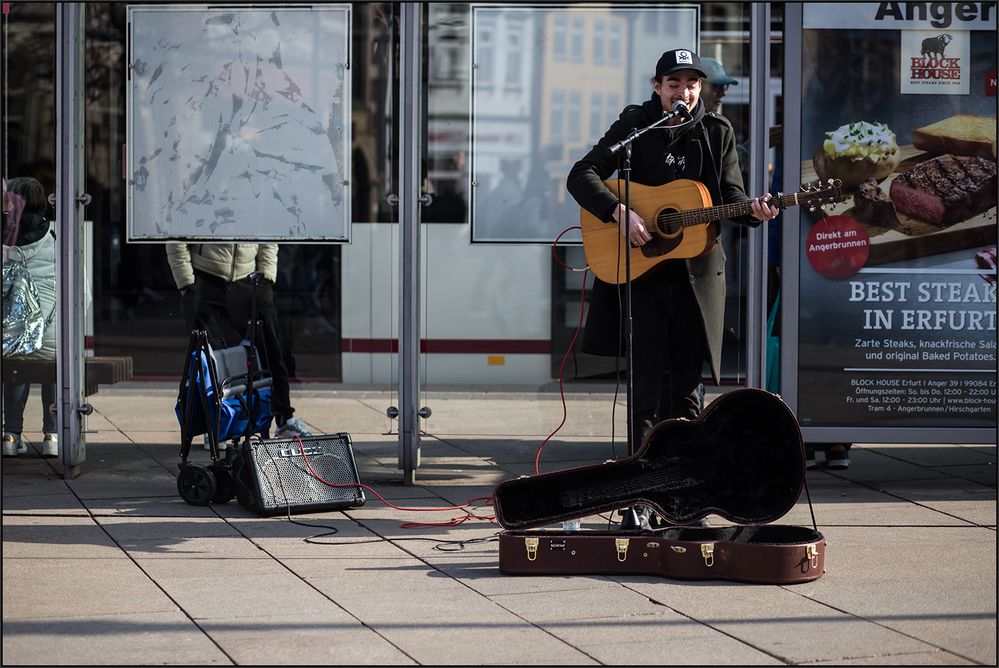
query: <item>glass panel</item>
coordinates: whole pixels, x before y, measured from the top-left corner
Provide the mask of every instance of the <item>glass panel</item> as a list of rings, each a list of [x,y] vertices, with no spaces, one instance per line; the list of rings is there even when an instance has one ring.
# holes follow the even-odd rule
[[[621,112],[618,102],[640,102],[651,92],[648,79],[663,44],[696,44],[698,40],[698,8],[687,6],[592,7],[583,5],[537,8],[520,6],[474,5],[471,14],[473,87],[471,91],[473,131],[471,139],[472,235],[475,242],[529,241],[548,244],[563,230],[579,221],[579,208],[565,190],[565,176],[571,166],[607,130],[602,117],[615,118]],[[652,35],[639,27],[663,16],[663,29]],[[566,237],[567,242],[579,242],[575,231]],[[588,108],[594,102],[605,102],[609,107]],[[524,85],[501,85],[515,78]],[[506,72],[494,73],[496,66],[503,66]],[[594,101],[593,93],[604,96]]]
[[[467,5],[432,3],[425,12],[427,37],[426,166],[426,189],[435,199],[422,209],[424,232],[424,377],[434,386],[554,388],[563,357],[578,319],[582,273],[569,274],[553,259],[549,246],[559,232],[579,221],[578,207],[569,206],[563,221],[555,217],[557,203],[536,201],[505,223],[518,233],[553,226],[529,245],[471,244],[470,195],[496,184],[474,182],[470,168],[472,55],[471,8]],[[293,380],[324,381],[395,389],[397,244],[396,210],[385,198],[394,191],[397,11],[392,3],[359,3],[352,6],[351,244],[281,244],[275,297],[284,355]],[[93,350],[98,355],[131,355],[137,378],[176,379],[187,337],[181,297],[160,244],[126,242],[125,185],[126,10],[118,3],[87,3],[87,121],[88,189],[95,201],[85,209],[92,225]],[[546,29],[547,68],[555,63],[585,73],[600,41],[609,79],[624,77],[628,82],[604,86],[579,86],[572,77],[547,75],[544,86],[531,56],[538,41],[538,25],[516,10],[492,25],[491,79],[497,96],[538,102],[538,110],[518,112],[513,125],[501,114],[480,138],[490,144],[492,169],[497,176],[504,161],[520,161],[518,177],[565,200],[565,173],[628,103],[641,102],[649,92],[648,71],[664,44],[680,39],[666,7],[652,12],[661,22],[622,23],[625,9],[607,8],[582,12],[583,63],[572,63],[575,29],[569,12],[554,12]],[[714,2],[701,8],[700,50],[720,56],[729,72],[741,82],[730,88],[723,108],[743,142],[748,121],[748,72],[748,10]],[[616,359],[582,355],[576,351],[563,370],[565,378],[612,392]],[[726,340],[723,376],[739,378],[741,285],[737,277],[729,287],[731,341]],[[561,96],[560,145],[527,126],[548,126],[556,90]],[[560,242],[559,255],[570,266],[583,266],[582,250],[566,240]],[[11,108],[44,95],[44,80],[38,93],[9,97]],[[745,265],[728,246],[730,275],[738,275]],[[11,81],[47,61],[33,58],[30,66],[9,70]],[[9,147],[24,140],[13,130],[4,134]],[[578,121],[578,138],[571,147],[563,143]],[[38,5],[14,3],[15,11],[37,12]],[[23,112],[21,123],[38,123],[40,115]],[[603,39],[597,40],[596,19],[605,23]],[[631,38],[644,33],[641,50]],[[505,49],[508,38],[521,49]]]
[[[557,8],[431,3],[427,15],[427,72],[440,74],[457,61],[471,78],[431,76],[427,104],[428,189],[436,195],[434,204],[423,209],[425,291],[422,326],[424,402],[435,412],[426,423],[428,432],[503,434],[501,395],[478,395],[474,391],[540,390],[536,436],[556,428],[561,411],[555,391],[560,377],[598,426],[587,434],[623,435],[624,410],[612,411],[624,402],[624,388],[614,384],[625,368],[620,360],[580,353],[579,342],[563,366],[563,359],[589,301],[593,275],[569,270],[586,266],[582,248],[565,233],[553,257],[551,244],[562,231],[579,223],[579,208],[565,190],[567,170],[596,142],[626,104],[641,103],[652,93],[648,77],[665,45],[696,45],[703,54],[718,58],[738,84],[730,86],[721,111],[734,124],[743,159],[749,161],[749,6],[711,3],[692,13],[701,20],[678,25],[675,6],[631,8],[570,5]],[[748,265],[744,236],[728,225],[723,233],[729,277],[722,375],[730,383],[744,378],[744,278]],[[457,386],[473,391],[466,399],[485,418],[458,422],[438,404],[465,401],[442,391]],[[446,219],[434,211],[443,192],[466,214]],[[521,67],[524,89],[509,88],[509,67]],[[506,46],[510,34],[523,35],[524,50],[514,56]],[[571,405],[569,421],[583,419]],[[526,243],[482,243],[478,241],[530,241]]]
[[[395,152],[394,102],[395,10],[391,4],[363,3],[352,8],[351,107],[352,141],[350,148],[352,235],[351,244],[285,243],[279,246],[274,296],[278,337],[291,384],[291,401],[306,424],[322,410],[302,391],[299,382],[333,382],[395,390],[396,306],[394,302],[397,258],[395,210],[384,197],[393,190]],[[182,299],[162,244],[127,242],[125,183],[126,6],[116,3],[87,3],[87,114],[88,190],[95,198],[87,210],[93,238],[89,260],[93,269],[94,312],[92,347],[97,356],[131,356],[137,380],[177,380],[188,336]],[[384,432],[392,425],[383,414],[374,416],[378,426],[363,431]]]
[[[57,301],[56,262],[59,252],[53,204],[56,185],[55,69],[56,37],[53,3],[4,3],[3,24],[3,45],[5,77],[3,131],[3,226],[4,286],[3,391],[3,455],[56,456],[58,431],[57,354]],[[8,296],[8,277],[13,278],[12,291]]]
[[[393,3],[359,3],[354,6],[353,37],[354,60],[352,125],[353,133],[352,159],[356,176],[354,180],[354,216],[351,244],[342,248],[341,271],[342,285],[328,297],[341,303],[342,341],[342,383],[349,385],[372,386],[396,391],[398,319],[397,293],[398,267],[398,210],[386,197],[399,193],[395,184],[397,171],[397,62],[399,6]],[[455,61],[453,54],[448,53],[436,76],[445,77],[454,73]],[[446,44],[438,47],[446,52]],[[385,427],[391,426],[385,417]]]

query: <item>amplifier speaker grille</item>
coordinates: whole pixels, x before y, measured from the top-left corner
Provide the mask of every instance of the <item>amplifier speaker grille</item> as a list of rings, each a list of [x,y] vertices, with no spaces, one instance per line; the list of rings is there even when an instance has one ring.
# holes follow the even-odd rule
[[[249,441],[242,446],[239,460],[234,467],[239,480],[237,497],[241,504],[263,515],[272,515],[287,512],[315,512],[341,509],[363,505],[365,500],[362,488],[355,486],[359,481],[349,435],[345,433],[305,437],[300,439],[288,438]],[[331,483],[352,485],[345,487],[331,487],[315,477],[309,469],[309,464],[320,477]]]

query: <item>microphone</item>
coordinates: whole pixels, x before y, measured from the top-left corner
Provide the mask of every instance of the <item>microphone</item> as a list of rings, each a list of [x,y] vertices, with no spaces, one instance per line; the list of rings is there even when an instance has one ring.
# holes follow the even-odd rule
[[[688,107],[681,99],[674,102],[672,108],[672,112],[669,112],[673,116],[679,115],[686,120],[692,120],[692,117]],[[668,112],[663,111],[665,116]]]
[[[672,111],[664,111],[661,118],[642,130],[633,129],[629,136],[613,145],[609,149],[612,154],[616,153],[625,146],[632,142],[645,132],[658,127],[662,125],[666,120],[681,116],[688,121],[692,120],[692,116],[686,104],[681,100],[676,100],[672,106]]]

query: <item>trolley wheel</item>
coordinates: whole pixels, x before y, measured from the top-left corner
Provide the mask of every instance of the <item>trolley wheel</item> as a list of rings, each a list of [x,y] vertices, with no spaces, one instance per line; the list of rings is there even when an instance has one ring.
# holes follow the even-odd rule
[[[216,491],[212,498],[212,503],[226,503],[232,499],[235,495],[235,482],[231,471],[229,467],[222,463],[216,463],[209,466],[210,471],[213,473],[216,481]]]
[[[180,495],[188,504],[198,506],[208,505],[213,499],[217,492],[217,483],[214,473],[207,467],[195,464],[190,464],[181,468],[177,478],[177,487]]]

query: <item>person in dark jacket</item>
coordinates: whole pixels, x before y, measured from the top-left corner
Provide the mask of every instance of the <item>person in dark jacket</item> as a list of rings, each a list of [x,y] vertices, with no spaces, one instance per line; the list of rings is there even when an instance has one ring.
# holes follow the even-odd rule
[[[647,127],[664,116],[680,100],[689,108],[690,119],[679,116],[639,137],[632,145],[631,182],[656,187],[681,178],[702,182],[710,190],[713,205],[749,202],[749,213],[733,222],[754,227],[779,213],[769,202],[769,194],[751,200],[745,192],[737,158],[735,132],[727,119],[706,109],[699,96],[706,73],[697,54],[687,49],[676,49],[662,54],[652,79],[653,95],[643,105],[628,105],[591,151],[574,165],[567,178],[568,191],[582,207],[607,224],[617,224],[632,246],[641,246],[653,239],[646,222],[633,210],[628,217],[624,203],[602,182],[618,170],[620,156],[609,149],[633,130]],[[720,242],[699,258],[665,260],[632,283],[633,335],[634,339],[632,415],[636,450],[643,436],[659,420],[678,417],[695,418],[701,409],[700,387],[704,361],[708,361],[715,384],[719,383],[725,297],[725,253]],[[595,279],[582,349],[591,354],[618,355],[621,347],[623,297],[615,286]]]

